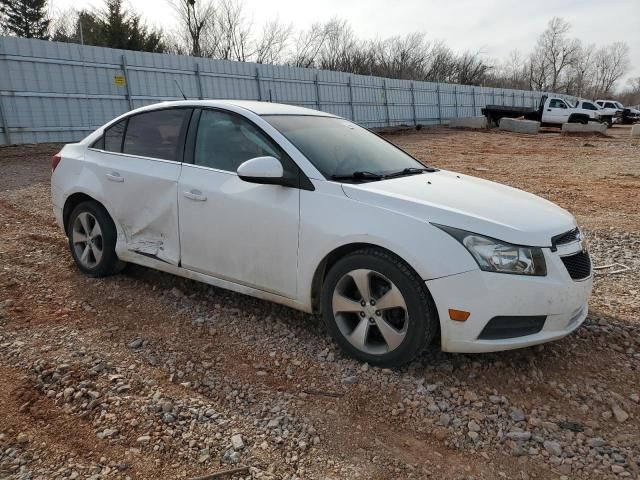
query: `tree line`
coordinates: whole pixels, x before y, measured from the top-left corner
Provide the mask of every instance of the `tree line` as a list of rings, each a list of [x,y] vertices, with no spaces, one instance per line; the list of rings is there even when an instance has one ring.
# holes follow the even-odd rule
[[[50,18],[48,13],[47,0],[0,0],[0,33],[25,37],[141,51],[191,55],[198,57],[317,68],[393,78],[557,92],[588,98],[610,97],[616,94],[629,104],[640,103],[640,78],[632,79],[626,87],[619,84],[630,68],[629,49],[624,41],[603,45],[587,44],[571,36],[571,25],[561,18],[553,17],[529,53],[514,51],[503,61],[488,58],[480,51],[455,52],[443,42],[429,40],[424,33],[415,32],[386,38],[370,39],[359,38],[347,20],[336,18],[296,31],[292,26],[275,19],[258,26],[254,23],[242,0],[165,0],[173,7],[175,27],[168,31],[147,25],[141,14],[125,6],[122,0],[106,0],[102,8],[73,10]]]

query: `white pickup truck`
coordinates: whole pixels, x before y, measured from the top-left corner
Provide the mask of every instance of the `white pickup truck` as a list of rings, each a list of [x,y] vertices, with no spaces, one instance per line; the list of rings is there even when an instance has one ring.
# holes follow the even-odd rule
[[[596,100],[596,104],[605,109],[610,110],[616,110],[616,113],[613,118],[613,123],[631,124],[640,120],[640,111],[631,107],[626,107],[620,102],[612,100]]]
[[[588,100],[578,100],[574,107],[591,112],[590,121],[598,121],[602,123],[606,123],[610,128],[617,118],[618,109],[614,108],[603,107],[595,102]]]
[[[585,103],[581,100],[575,108],[567,101],[562,98],[544,95],[541,98],[538,109],[528,107],[524,107],[497,105],[488,105],[481,110],[482,114],[487,117],[489,124],[492,122],[499,124],[501,118],[521,118],[539,121],[543,124],[555,126],[559,126],[565,123],[581,123],[586,124],[591,121],[601,122],[598,108],[590,102],[594,108],[583,108]]]

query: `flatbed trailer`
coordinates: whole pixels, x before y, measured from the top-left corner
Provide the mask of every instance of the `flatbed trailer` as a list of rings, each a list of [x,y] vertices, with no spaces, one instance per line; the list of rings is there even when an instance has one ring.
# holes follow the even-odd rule
[[[530,107],[507,106],[503,105],[488,105],[480,110],[482,115],[486,117],[488,125],[494,124],[499,125],[500,120],[503,118],[522,118],[529,120],[541,121],[542,113],[547,96],[543,96],[537,109]]]

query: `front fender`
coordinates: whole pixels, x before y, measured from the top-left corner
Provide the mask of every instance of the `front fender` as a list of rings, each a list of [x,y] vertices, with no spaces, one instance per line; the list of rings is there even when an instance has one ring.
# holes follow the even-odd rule
[[[422,220],[374,205],[367,204],[347,197],[339,186],[330,182],[314,182],[316,186],[315,192],[301,191],[299,249],[299,291],[303,297],[298,300],[305,305],[310,305],[313,278],[317,268],[330,253],[349,244],[365,244],[382,247],[399,256],[414,269],[424,281],[477,269],[477,265],[471,256],[457,241],[441,230]]]

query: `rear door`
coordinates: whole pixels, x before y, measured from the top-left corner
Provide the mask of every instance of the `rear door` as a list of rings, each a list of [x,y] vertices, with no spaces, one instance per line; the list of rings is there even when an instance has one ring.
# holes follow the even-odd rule
[[[179,182],[178,203],[179,207],[181,256],[182,267],[248,286],[291,298],[296,298],[297,286],[298,239],[300,190],[293,187],[249,183],[240,179],[236,172],[239,165],[249,159],[261,156],[274,156],[282,162],[286,176],[298,178],[299,169],[286,153],[259,128],[243,116],[222,110],[202,110],[200,114],[195,114],[188,141],[193,147],[191,164],[184,162]],[[194,121],[199,116],[197,128]]]
[[[570,110],[565,102],[561,99],[555,98],[551,98],[549,102],[543,113],[542,121],[546,123],[551,123],[558,124],[567,123],[570,114]]]
[[[128,117],[107,129],[103,137],[88,150],[89,164],[96,168],[96,176],[101,185],[104,203],[119,227],[117,248],[156,258],[175,265],[179,264],[180,249],[179,245],[177,199],[177,183],[180,174],[185,135],[192,109],[182,108],[173,108],[141,113]]]

